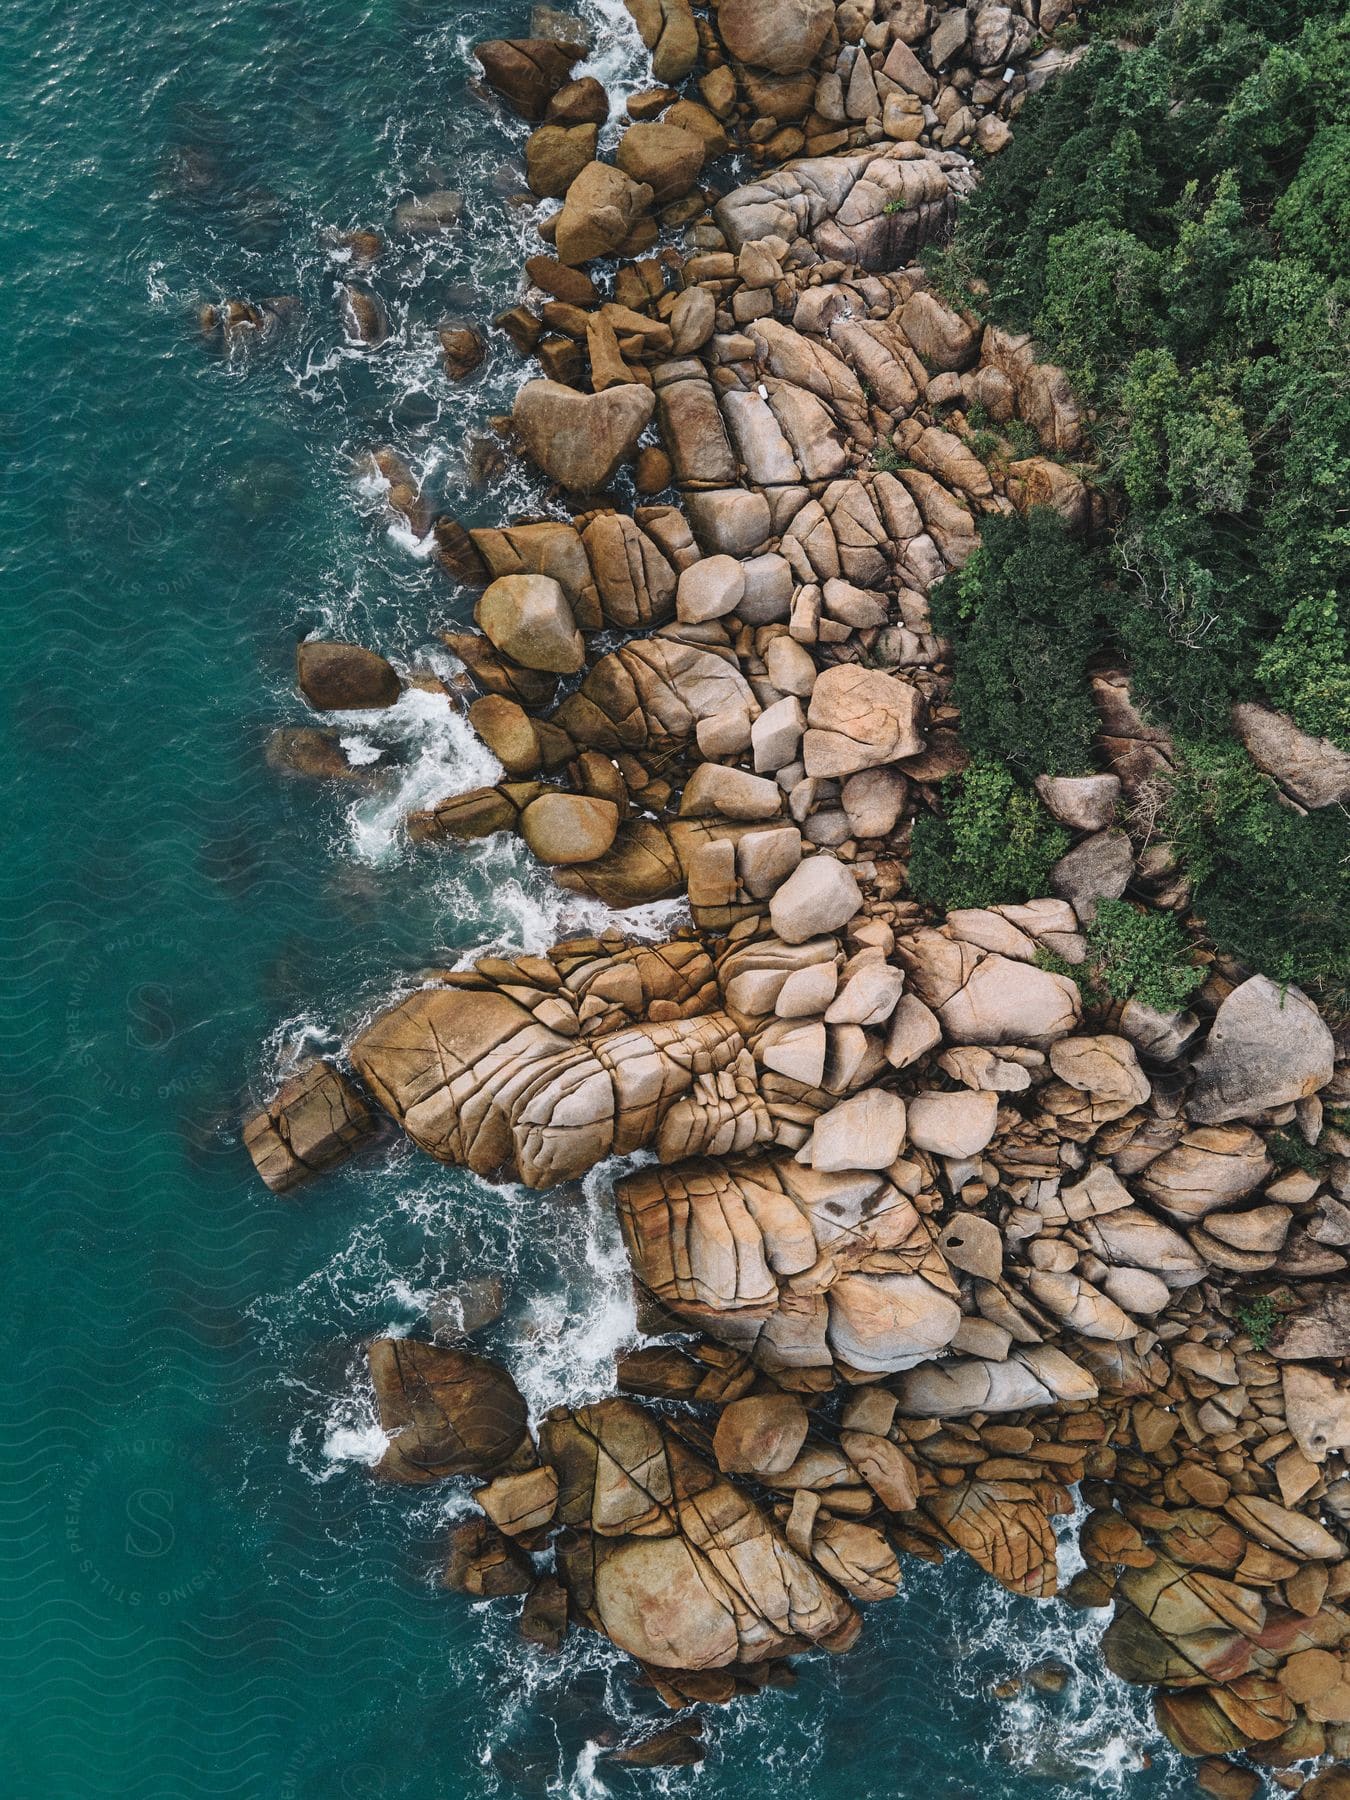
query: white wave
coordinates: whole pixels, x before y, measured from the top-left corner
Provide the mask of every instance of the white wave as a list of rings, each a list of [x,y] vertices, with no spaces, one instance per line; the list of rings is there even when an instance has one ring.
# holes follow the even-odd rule
[[[504,954],[544,954],[562,938],[572,935],[598,935],[613,928],[642,941],[661,941],[690,920],[689,908],[683,896],[616,911],[597,899],[563,890],[514,833],[503,833],[456,848],[435,883],[437,904],[449,941],[470,945],[460,954],[456,967],[465,967],[489,951]]]
[[[384,754],[383,748],[372,744],[366,739],[356,735],[340,737],[340,746],[346,755],[349,762],[355,766],[366,766],[378,762]]]
[[[521,1316],[513,1324],[505,1357],[536,1421],[555,1405],[588,1403],[613,1392],[615,1356],[638,1336],[631,1268],[613,1207],[613,1184],[620,1174],[653,1159],[644,1155],[610,1159],[591,1170],[581,1186],[584,1211],[550,1197],[517,1190],[533,1213],[531,1239],[536,1253],[542,1252],[554,1272],[543,1288],[532,1293]]]
[[[609,122],[601,129],[600,150],[612,150],[627,119],[626,102],[632,93],[653,84],[651,55],[643,43],[634,18],[622,0],[582,0],[578,12],[592,30],[592,50],[585,61],[573,69],[573,78],[591,75],[603,85],[610,100]]]
[[[473,730],[466,717],[446,694],[408,687],[396,705],[378,714],[335,714],[339,727],[360,725],[364,741],[404,750],[409,755],[393,788],[354,801],[346,814],[352,850],[360,861],[375,865],[388,859],[399,846],[402,822],[410,811],[428,808],[451,796],[497,782],[503,774],[502,765]]]
[[[268,1034],[263,1046],[261,1061],[262,1076],[266,1084],[275,1086],[317,1056],[330,1056],[338,1049],[338,1039],[319,1015],[306,1010],[279,1021]]]
[[[358,1463],[368,1467],[377,1464],[388,1447],[389,1439],[377,1423],[362,1426],[334,1425],[325,1438],[323,1444],[323,1454],[331,1463]]]
[[[1063,1694],[1048,1697],[1025,1679],[1010,1698],[999,1703],[984,1753],[1018,1773],[1051,1785],[1054,1795],[1090,1791],[1095,1797],[1129,1793],[1141,1769],[1170,1761],[1171,1752],[1160,1744],[1151,1715],[1150,1690],[1125,1683],[1106,1667],[1100,1649],[1104,1615],[1097,1610],[1068,1607],[1058,1599],[1029,1603],[988,1582],[976,1591],[972,1628],[963,1634],[967,1653],[996,1653],[1010,1676],[1020,1677],[1040,1662],[1060,1663],[1068,1672]],[[1060,1590],[1082,1564],[1077,1531],[1088,1509],[1080,1501],[1074,1513],[1056,1520]]]
[[[579,1753],[575,1769],[567,1789],[568,1800],[604,1800],[612,1792],[599,1778],[595,1771],[603,1747],[595,1741],[588,1741]]]

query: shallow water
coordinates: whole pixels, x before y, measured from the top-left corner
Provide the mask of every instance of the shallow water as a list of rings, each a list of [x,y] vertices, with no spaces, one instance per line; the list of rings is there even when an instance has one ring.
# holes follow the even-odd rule
[[[8,283],[0,427],[8,469],[0,546],[9,619],[6,696],[4,1155],[6,1282],[0,1601],[5,1793],[30,1799],[599,1794],[954,1796],[1168,1795],[1183,1779],[1165,1753],[1146,1771],[1148,1700],[1103,1676],[1093,1649],[1101,1620],[1006,1597],[964,1565],[908,1569],[905,1598],[871,1614],[859,1653],[803,1663],[798,1688],[711,1718],[712,1755],[702,1772],[624,1773],[597,1757],[608,1719],[656,1715],[620,1658],[585,1633],[550,1660],[519,1645],[510,1604],[471,1606],[433,1585],[446,1525],[465,1495],[376,1489],[360,1467],[377,1442],[355,1345],[372,1330],[413,1329],[429,1294],[468,1274],[505,1278],[508,1316],[489,1337],[536,1407],[600,1395],[633,1317],[605,1179],[549,1197],[479,1183],[393,1147],[285,1203],[262,1191],[237,1143],[240,1105],[300,1055],[332,1046],[415,972],[497,939],[537,948],[599,915],[552,889],[513,842],[454,857],[410,856],[395,827],[405,805],[489,777],[492,763],[442,702],[412,694],[390,718],[341,726],[391,787],[373,796],[280,781],[261,755],[270,727],[305,717],[290,685],[294,639],[319,627],[371,642],[405,668],[434,663],[439,634],[470,608],[356,476],[363,451],[393,441],[461,517],[490,519],[532,499],[520,472],[495,490],[469,484],[470,446],[521,376],[500,342],[480,378],[454,389],[439,374],[434,326],[449,313],[484,320],[516,297],[532,210],[515,204],[523,130],[467,91],[469,45],[527,25],[524,8],[401,0],[193,0],[136,8],[14,0],[6,12],[3,121]],[[442,241],[396,252],[373,275],[395,329],[376,356],[343,345],[324,230],[385,225],[398,198],[436,184],[464,191],[464,222]],[[231,363],[199,341],[197,306],[231,294],[299,296],[302,320],[269,352]],[[1062,1699],[995,1700],[993,1683],[1051,1649],[1081,1670]],[[604,0],[601,75],[619,93],[640,79],[645,61],[617,0]]]

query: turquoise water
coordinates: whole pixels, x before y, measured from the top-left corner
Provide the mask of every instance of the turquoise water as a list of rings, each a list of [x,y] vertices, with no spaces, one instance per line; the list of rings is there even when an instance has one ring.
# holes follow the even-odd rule
[[[769,1796],[794,1785],[837,1796],[1159,1795],[1179,1790],[1174,1761],[1143,1770],[1148,1702],[1101,1675],[1092,1650],[1101,1621],[1006,1598],[966,1567],[908,1570],[905,1598],[871,1614],[860,1652],[803,1664],[798,1688],[712,1717],[704,1770],[630,1774],[595,1760],[603,1735],[657,1711],[602,1642],[576,1633],[556,1660],[519,1645],[510,1604],[474,1607],[434,1585],[445,1529],[464,1495],[375,1489],[360,1466],[371,1419],[356,1345],[375,1329],[415,1325],[429,1293],[467,1274],[502,1273],[509,1312],[490,1337],[536,1406],[599,1395],[632,1316],[603,1182],[548,1198],[487,1187],[391,1147],[286,1203],[262,1190],[237,1143],[240,1108],[301,1050],[331,1047],[411,973],[495,938],[538,945],[596,915],[564,905],[512,846],[459,858],[409,857],[392,828],[401,804],[483,779],[489,766],[441,702],[418,696],[379,731],[389,788],[371,796],[282,782],[262,757],[271,726],[304,717],[290,685],[294,640],[319,625],[374,644],[407,668],[424,662],[469,605],[388,523],[352,472],[364,449],[395,441],[461,516],[490,518],[528,499],[525,483],[472,487],[471,441],[520,375],[500,344],[479,381],[453,391],[438,373],[434,325],[450,313],[485,319],[514,297],[530,216],[514,204],[522,132],[466,91],[468,44],[527,23],[507,5],[199,0],[137,8],[12,0],[1,79],[7,284],[0,417],[8,480],[0,530],[7,630],[4,1064],[5,1408],[0,1559],[1,1793],[46,1800],[634,1793]],[[395,253],[374,275],[395,324],[391,345],[372,358],[341,346],[323,229],[386,224],[398,198],[440,184],[465,192],[464,223],[439,245]],[[199,304],[228,295],[297,294],[304,316],[276,349],[238,365],[210,353],[194,328]],[[998,1702],[992,1684],[1052,1650],[1081,1669],[1062,1698]],[[644,67],[633,37],[609,27],[602,73],[621,85]]]

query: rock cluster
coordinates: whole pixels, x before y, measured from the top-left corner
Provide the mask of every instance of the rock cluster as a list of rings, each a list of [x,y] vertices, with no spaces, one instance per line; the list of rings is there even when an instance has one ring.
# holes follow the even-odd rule
[[[614,1192],[648,1338],[618,1359],[618,1397],[530,1422],[509,1374],[456,1345],[382,1339],[369,1348],[391,1480],[474,1477],[482,1513],[455,1532],[445,1580],[474,1596],[523,1594],[526,1638],[555,1648],[572,1621],[607,1633],[673,1708],[755,1690],[796,1650],[850,1645],[863,1603],[895,1594],[904,1557],[963,1551],[1012,1591],[1047,1598],[1057,1586],[1054,1519],[1088,1500],[1070,1603],[1112,1610],[1104,1654],[1120,1675],[1155,1686],[1158,1725],[1185,1754],[1275,1767],[1350,1751],[1350,1283],[1350,1071],[1312,1001],[1253,972],[1214,962],[1186,1013],[1107,1001],[1073,978],[1103,898],[1185,908],[1174,869],[1119,822],[1174,753],[1133,704],[1124,671],[1096,670],[1100,771],[1038,784],[1072,841],[1044,898],[933,917],[905,897],[910,822],[964,760],[928,591],[974,552],[984,516],[1051,505],[1078,531],[1102,524],[1101,503],[1073,466],[1081,424],[1067,381],[1031,344],[953,310],[909,259],[943,229],[975,177],[968,150],[1001,150],[1023,98],[1065,55],[1036,41],[1070,17],[1063,0],[941,8],[916,0],[721,0],[713,23],[678,0],[630,0],[663,90],[635,96],[611,163],[596,152],[609,104],[572,43],[541,37],[480,46],[486,83],[535,126],[526,158],[533,192],[556,199],[525,302],[497,323],[543,372],[522,386],[511,423],[519,445],[557,486],[560,515],[468,529],[427,509],[411,471],[377,452],[387,504],[434,540],[442,568],[478,595],[475,630],[446,634],[475,696],[468,713],[505,777],[412,815],[409,836],[431,844],[515,830],[564,885],[616,906],[687,893],[695,926],[656,946],[611,933],[430,975],[347,1046],[285,1085],[244,1129],[262,1178],[283,1190],[342,1159],[385,1113],[432,1158],[543,1188],[578,1178],[608,1155],[651,1154]],[[1346,769],[1277,714],[1247,707],[1234,725],[1298,806],[1343,803]],[[314,706],[392,704],[402,678],[357,646],[304,645],[299,682]],[[718,196],[705,171],[734,142],[759,166],[756,179]],[[641,502],[625,510],[605,490],[631,460]],[[695,1754],[681,1734],[631,1759]],[[683,253],[659,236],[688,225]]]

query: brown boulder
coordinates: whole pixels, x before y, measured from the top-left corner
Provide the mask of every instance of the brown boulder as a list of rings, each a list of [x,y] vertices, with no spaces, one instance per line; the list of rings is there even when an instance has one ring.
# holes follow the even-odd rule
[[[665,122],[635,123],[621,137],[616,153],[617,164],[633,181],[650,186],[654,202],[659,205],[681,197],[693,187],[702,168],[705,154],[705,141],[697,134]]]
[[[546,119],[548,123],[571,127],[584,124],[603,125],[609,117],[609,98],[603,84],[593,76],[584,76],[568,82],[554,94],[548,105]]]
[[[418,1484],[452,1475],[489,1476],[513,1463],[533,1462],[534,1455],[528,1432],[526,1405],[509,1373],[499,1365],[455,1347],[435,1345],[412,1339],[377,1338],[370,1342],[367,1352],[382,1429],[390,1441],[375,1471],[385,1479]]]
[[[1188,1116],[1204,1126],[1256,1115],[1312,1095],[1332,1078],[1335,1051],[1332,1034],[1315,1007],[1300,989],[1257,974],[1239,985],[1221,1002],[1205,1044],[1194,1060],[1194,1084],[1187,1108]]]
[[[653,201],[652,189],[610,164],[594,160],[581,169],[569,187],[557,224],[555,243],[558,256],[563,264],[576,265],[620,251]]]
[[[361,646],[339,641],[311,640],[297,645],[296,664],[298,685],[311,706],[319,710],[377,710],[396,704],[403,688],[395,669],[380,655]]]
[[[617,1398],[572,1411],[557,1409],[543,1422],[542,1435],[548,1459],[559,1472],[561,1520],[570,1530],[559,1548],[559,1572],[578,1615],[628,1653],[659,1670],[705,1670],[781,1657],[814,1644],[831,1649],[846,1649],[856,1637],[859,1622],[853,1608],[788,1543],[765,1514],[640,1407]]]
[[[495,647],[522,667],[554,674],[573,674],[585,666],[585,644],[561,585],[551,577],[533,574],[501,576],[490,584],[475,607],[475,619]]]
[[[791,75],[809,69],[834,23],[835,9],[832,0],[723,0],[717,11],[717,26],[728,53],[737,60],[778,75]]]
[[[549,380],[526,382],[515,399],[512,422],[526,450],[546,475],[571,491],[586,492],[604,487],[624,461],[631,456],[655,409],[653,392],[641,384],[625,384],[589,396]]]
[[[821,672],[812,690],[803,747],[807,776],[840,777],[916,755],[925,747],[918,728],[924,707],[918,689],[885,673],[855,664],[838,664]]]
[[[540,861],[553,865],[568,865],[590,863],[605,855],[613,844],[619,827],[619,810],[612,801],[587,795],[572,794],[550,789],[529,804],[521,815],[520,828],[528,848]]]
[[[805,1408],[794,1394],[763,1394],[732,1401],[720,1414],[712,1446],[719,1469],[728,1474],[743,1473],[766,1477],[781,1474],[793,1464],[805,1440],[809,1421]]]
[[[1287,715],[1253,703],[1239,703],[1232,708],[1233,729],[1254,761],[1296,801],[1306,807],[1314,809],[1350,801],[1350,752],[1327,739],[1303,732]]]
[[[342,1161],[375,1130],[375,1120],[352,1084],[331,1064],[320,1059],[285,1082],[266,1106],[244,1121],[242,1140],[262,1180],[275,1192],[286,1192]]]
[[[530,1590],[521,1615],[519,1627],[522,1637],[544,1651],[555,1652],[561,1649],[567,1631],[568,1619],[568,1604],[566,1591],[554,1575],[546,1574],[538,1578]]]
[[[523,118],[537,122],[544,118],[550,98],[568,81],[573,65],[585,54],[580,47],[544,38],[486,41],[477,46],[474,53],[483,70],[487,84]]]
[[[529,1592],[534,1582],[533,1569],[528,1557],[485,1519],[466,1520],[452,1532],[450,1553],[443,1578],[444,1586],[476,1598],[497,1598]]]
[[[545,124],[532,132],[525,146],[527,183],[532,193],[543,197],[562,197],[579,174],[595,158],[598,136],[597,125],[584,123],[575,125]]]
[[[455,381],[463,381],[480,366],[486,354],[486,345],[481,334],[471,326],[446,326],[439,331],[443,366],[448,377]]]
[[[652,53],[652,74],[658,82],[677,87],[691,73],[698,56],[698,34],[688,0],[624,0],[636,23],[644,44]]]

